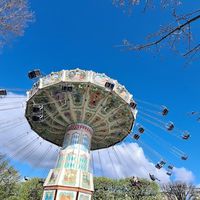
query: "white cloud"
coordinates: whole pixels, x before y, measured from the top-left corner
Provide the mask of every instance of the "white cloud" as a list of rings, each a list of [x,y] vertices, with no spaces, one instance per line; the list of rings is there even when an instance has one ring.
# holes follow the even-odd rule
[[[95,168],[96,166],[97,170],[98,175],[103,175],[114,178],[121,177],[119,178],[134,176],[145,178],[149,178],[149,173],[154,174],[157,178],[161,180],[161,182],[167,182],[171,179],[166,175],[166,170],[164,169],[159,170],[155,168],[154,164],[149,161],[145,156],[142,148],[137,145],[139,144],[135,143],[128,143],[130,144],[125,144],[117,145],[113,148],[105,149],[99,151],[99,155],[98,156],[98,151],[94,151]],[[103,170],[101,170],[101,164],[102,162],[102,166]]]
[[[188,183],[192,183],[194,180],[194,176],[192,172],[193,171],[190,171],[186,169],[183,167],[179,168],[174,168],[174,173],[175,181],[179,181]]]
[[[26,101],[26,97],[22,95],[18,95],[11,93],[6,97],[0,99],[0,135],[1,139],[0,142],[1,152],[5,153],[12,159],[19,160],[25,162],[29,162],[33,167],[37,165],[37,167],[46,167],[51,168],[55,164],[58,147],[49,143],[41,138],[38,138],[38,135],[33,131],[31,129],[25,117],[24,117]]]
[[[27,162],[34,166],[41,167],[50,168],[54,168],[59,148],[40,138],[36,139],[38,136],[30,127],[24,116],[25,109],[25,105],[26,97],[22,95],[18,95],[10,93],[7,98],[0,98],[0,138],[1,136],[0,145],[0,152],[4,152],[16,159]],[[97,175],[104,175],[110,177],[115,178],[119,177],[121,178],[129,176],[134,176],[146,178],[149,178],[149,173],[154,174],[162,183],[170,180],[166,173],[166,169],[157,170],[154,165],[146,158],[142,148],[136,143],[130,143],[125,145],[123,144],[117,145],[113,148],[99,150],[99,153],[98,155],[98,151],[93,152],[94,158],[95,172]],[[192,172],[184,168],[175,168],[174,172],[175,180],[180,180],[189,182],[194,179]],[[102,174],[101,169],[101,163],[103,167],[103,174]],[[99,154],[101,159],[99,161]]]
[[[196,188],[200,188],[200,184],[198,184],[197,183]]]

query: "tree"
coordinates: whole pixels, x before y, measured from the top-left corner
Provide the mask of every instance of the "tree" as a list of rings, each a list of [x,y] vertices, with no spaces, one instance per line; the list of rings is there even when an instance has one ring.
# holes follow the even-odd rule
[[[29,9],[27,0],[0,0],[0,48],[1,48],[12,39],[18,36],[22,36],[24,33],[25,28],[28,26],[28,22],[31,22],[33,19],[33,14]]]
[[[117,45],[130,51],[137,51],[148,50],[153,48],[157,51],[160,51],[161,48],[168,48],[180,54],[187,59],[188,63],[200,55],[200,43],[193,40],[192,27],[194,23],[200,20],[200,8],[183,14],[178,14],[177,9],[179,7],[183,4],[181,0],[159,0],[160,4],[162,8],[171,7],[172,12],[171,13],[172,17],[172,21],[166,25],[162,25],[161,28],[154,33],[149,34],[146,38],[147,38],[146,43],[140,44],[136,44],[127,39],[123,40],[121,45]],[[151,0],[142,1],[138,0],[113,0],[114,4],[122,8],[127,7],[133,7],[143,3],[144,11],[148,8],[156,5],[155,1]]]
[[[141,4],[143,4],[143,9],[145,10],[150,7],[153,7],[155,3],[155,0],[148,0],[144,1],[138,0],[112,0],[113,4],[122,8],[127,8],[128,6],[128,8]],[[181,0],[160,0],[159,3],[160,1],[160,6],[163,8],[165,8],[169,6],[173,6],[174,7],[181,4]]]
[[[105,199],[114,200],[159,200],[160,198],[159,191],[159,187],[155,182],[151,182],[147,180],[143,179],[140,179],[137,185],[133,185],[131,181],[133,179],[129,178],[119,180],[115,180],[103,177],[95,177],[94,180],[94,184],[95,192],[94,190],[93,200],[103,200]]]
[[[16,189],[18,186],[17,184],[19,183],[20,177],[18,172],[11,166],[10,166],[8,161],[6,160],[4,155],[0,155],[0,199],[7,199],[15,196],[16,194]]]
[[[18,196],[19,196],[19,200],[40,200],[42,199],[43,187],[43,182],[40,181],[42,180],[38,178],[34,178],[32,179],[31,179],[25,182],[21,183],[21,184]]]
[[[190,184],[188,185],[185,183],[178,182],[174,183],[169,183],[165,185],[162,186],[162,189],[166,196],[167,196],[168,200],[191,200],[195,199],[196,195],[195,188],[194,186]]]

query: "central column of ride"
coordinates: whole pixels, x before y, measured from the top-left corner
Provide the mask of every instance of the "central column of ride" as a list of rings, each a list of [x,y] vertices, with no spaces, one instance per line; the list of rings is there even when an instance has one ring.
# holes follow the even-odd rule
[[[90,151],[91,139],[93,132],[92,128],[86,125],[82,124],[73,124],[68,127],[65,136],[62,149],[60,152],[58,160],[55,169],[51,169],[47,178],[44,184],[44,189],[43,200],[91,200],[91,197],[94,190],[93,181],[93,176],[91,172],[91,164]]]

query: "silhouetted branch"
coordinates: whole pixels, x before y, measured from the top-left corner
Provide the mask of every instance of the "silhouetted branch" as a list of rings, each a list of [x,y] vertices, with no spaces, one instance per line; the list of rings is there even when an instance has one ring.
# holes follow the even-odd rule
[[[200,19],[200,9],[196,9],[195,11],[189,12],[185,14],[179,15],[176,12],[177,6],[182,5],[182,0],[161,0],[157,1],[153,0],[147,0],[143,1],[139,0],[113,0],[113,4],[124,9],[126,9],[138,5],[143,6],[145,11],[150,7],[157,7],[159,6],[163,8],[169,7],[173,9],[172,15],[174,18],[170,24],[161,27],[156,33],[150,34],[146,37],[146,43],[140,44],[133,43],[129,40],[126,39],[122,40],[122,44],[114,46],[119,47],[125,50],[132,51],[151,50],[154,46],[157,53],[159,52],[161,48],[168,48],[174,51],[187,59],[187,64],[192,61],[198,58],[200,50],[200,44],[195,44],[192,36],[193,36],[192,24]]]
[[[172,23],[166,26],[162,26],[158,32],[148,35],[147,40],[147,41],[151,41],[144,44],[134,44],[132,43],[128,40],[123,40],[121,45],[117,45],[116,47],[119,47],[129,51],[138,51],[150,49],[155,46],[157,50],[164,47],[168,47],[173,50],[177,52],[179,52],[183,57],[187,57],[188,61],[190,61],[194,60],[194,56],[196,56],[200,51],[200,44],[195,45],[193,44],[192,46],[192,35],[191,26],[194,22],[199,20],[200,18],[200,10],[197,10],[193,12],[188,13],[184,15],[177,15],[175,9],[173,12],[173,16],[175,19],[176,26]],[[185,51],[185,53],[180,53],[180,50],[181,51]],[[149,40],[154,40],[152,41]]]
[[[198,51],[200,50],[200,44],[199,44],[194,47],[189,51],[182,55],[185,57],[188,56],[188,55]]]
[[[152,42],[150,42],[146,44],[141,45],[129,46],[129,50],[141,50],[152,46],[157,45],[163,41],[176,32],[181,30],[187,25],[188,25],[197,20],[200,19],[200,15],[198,15],[196,16],[184,23],[172,29],[171,31],[164,35],[159,39]]]

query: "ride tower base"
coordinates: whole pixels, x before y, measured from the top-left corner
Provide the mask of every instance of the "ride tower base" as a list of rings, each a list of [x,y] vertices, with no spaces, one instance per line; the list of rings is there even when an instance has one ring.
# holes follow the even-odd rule
[[[89,126],[82,124],[73,124],[68,127],[64,139],[63,146],[59,154],[59,157],[55,168],[51,169],[46,180],[44,184],[44,191],[42,200],[91,200],[92,194],[94,190],[93,181],[93,175],[91,171],[90,152],[91,139],[93,131]]]

